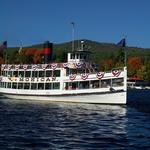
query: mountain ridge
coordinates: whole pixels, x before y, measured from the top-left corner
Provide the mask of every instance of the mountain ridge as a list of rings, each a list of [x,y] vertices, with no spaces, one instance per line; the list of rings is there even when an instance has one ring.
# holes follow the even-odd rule
[[[105,57],[107,58],[114,53],[121,48],[122,47],[120,47],[113,43],[98,42],[96,41],[85,39],[74,40],[75,49],[79,48],[81,45],[81,41],[84,41],[84,44],[86,48],[90,49],[90,50],[92,53],[92,57],[97,60],[97,59],[102,58],[104,59]],[[150,48],[147,48],[131,47],[128,46],[124,49],[127,50],[128,56],[137,56],[150,57]],[[53,43],[53,52],[56,56],[57,53],[64,53],[71,52],[72,50],[72,41],[66,41],[68,42],[58,43]],[[23,47],[23,49],[33,48],[34,49],[42,49],[43,47],[43,43],[38,43],[40,44],[36,44],[28,46]],[[19,49],[19,47],[8,47],[8,54],[10,51],[10,54],[14,52],[12,51],[18,51]]]

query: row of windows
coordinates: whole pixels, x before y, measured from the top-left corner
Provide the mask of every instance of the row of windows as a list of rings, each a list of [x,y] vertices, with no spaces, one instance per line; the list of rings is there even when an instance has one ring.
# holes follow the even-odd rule
[[[12,77],[16,76],[14,77],[60,77],[60,70],[56,70],[52,71],[49,70],[45,71],[2,71],[2,76]]]
[[[112,85],[112,87],[123,86],[123,78],[119,78],[121,79],[117,79],[109,80],[111,79],[107,80],[96,80],[90,81],[74,82],[70,82],[66,83],[65,88],[66,89],[71,89],[69,88],[74,89],[82,89],[101,88],[111,87]]]
[[[22,83],[12,82],[14,83],[9,82],[5,83],[7,82],[1,82],[1,87],[5,88],[20,89],[30,89],[34,90],[39,89],[39,90],[43,90],[47,89],[45,90],[50,89],[48,90],[60,89],[60,83],[59,82],[53,83]]]
[[[11,77],[32,77],[30,78],[35,77],[60,77],[60,70],[56,70],[52,71],[48,70],[46,71],[2,71],[2,76]],[[89,73],[94,73],[93,69],[90,70],[86,69],[78,68],[80,69],[67,69],[66,75],[73,74]]]
[[[76,53],[78,54],[73,53],[72,55],[71,53],[71,59],[85,59],[85,61],[88,57],[88,55],[84,54],[80,54]]]
[[[64,83],[64,89],[68,90],[69,89],[81,89],[98,88],[104,88],[112,86],[112,87],[119,86],[123,86],[123,78],[119,78],[121,79],[105,80],[99,80],[89,81],[73,82],[68,82]],[[32,90],[37,89],[42,90],[46,89],[47,90],[60,89],[60,84],[59,82],[51,83],[27,83],[7,82],[8,83],[4,82],[1,82],[0,86],[4,88],[21,89],[34,89]]]
[[[67,76],[71,74],[77,74],[88,73],[92,73],[90,74],[95,73],[96,70],[92,69],[82,68],[75,69],[77,68],[69,69],[71,68],[67,69],[66,70],[66,74]]]

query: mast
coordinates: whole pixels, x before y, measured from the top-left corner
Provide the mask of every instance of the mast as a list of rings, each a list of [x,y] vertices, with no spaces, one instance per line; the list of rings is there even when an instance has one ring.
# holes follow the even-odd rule
[[[73,22],[71,22],[72,28],[72,53],[74,50],[74,35],[75,27],[75,23]]]
[[[125,59],[124,57],[125,61],[124,59],[125,65],[126,68],[127,66],[127,47],[126,46],[127,42],[126,41],[127,37],[125,35],[124,42],[124,47]]]

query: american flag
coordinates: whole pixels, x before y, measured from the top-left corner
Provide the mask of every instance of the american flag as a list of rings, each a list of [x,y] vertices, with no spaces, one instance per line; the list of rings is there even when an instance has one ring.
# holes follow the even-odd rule
[[[124,47],[126,47],[126,39],[124,38],[119,42],[118,41],[117,46]]]
[[[0,44],[0,52],[4,52],[2,51],[7,48],[7,41],[4,41],[4,42]]]

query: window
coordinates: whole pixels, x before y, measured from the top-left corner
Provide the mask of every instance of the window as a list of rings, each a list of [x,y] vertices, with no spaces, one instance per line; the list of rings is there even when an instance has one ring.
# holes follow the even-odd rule
[[[53,89],[59,89],[60,87],[60,83],[53,83]]]
[[[30,77],[31,75],[31,71],[25,71],[25,77]]]
[[[4,76],[7,76],[7,71],[4,71]]]
[[[4,82],[1,82],[1,86],[3,89],[4,85]]]
[[[17,83],[15,82],[12,83],[12,88],[15,89],[17,88]]]
[[[111,85],[111,80],[101,80],[101,87],[104,88],[112,86]]]
[[[20,77],[24,77],[24,71],[20,71],[18,72],[19,76]]]
[[[71,83],[72,87],[73,90],[77,88],[77,82],[73,82]]]
[[[39,71],[39,77],[45,77],[45,71]]]
[[[79,74],[85,73],[85,69],[83,68],[84,69],[81,68],[80,70],[80,67],[77,71],[78,75]]]
[[[7,77],[12,77],[12,71],[8,71],[7,73]]]
[[[75,54],[71,54],[71,59],[75,59]]]
[[[44,90],[44,83],[38,83],[38,89],[40,90]]]
[[[89,87],[89,81],[82,81],[84,82],[79,82],[79,89],[88,89]]]
[[[60,70],[54,70],[54,76],[56,77],[60,77]]]
[[[23,89],[23,83],[18,83],[18,89]]]
[[[37,89],[37,83],[31,83],[31,89],[34,89],[32,90]]]
[[[52,71],[46,71],[46,77],[51,77],[52,75]]]
[[[45,89],[52,89],[52,84],[50,83],[46,83],[45,85]]]
[[[93,80],[92,82],[91,80],[90,87],[91,88],[99,88],[99,80]]]
[[[36,71],[32,71],[32,77],[38,77],[38,72]]]
[[[7,84],[7,88],[11,88],[11,83],[9,81]]]
[[[5,71],[1,71],[1,75],[3,76],[3,72]]]
[[[14,77],[18,77],[18,71],[14,71],[13,74]]]
[[[7,88],[7,82],[4,82],[4,88]]]
[[[24,89],[30,89],[30,83],[24,83]]]

